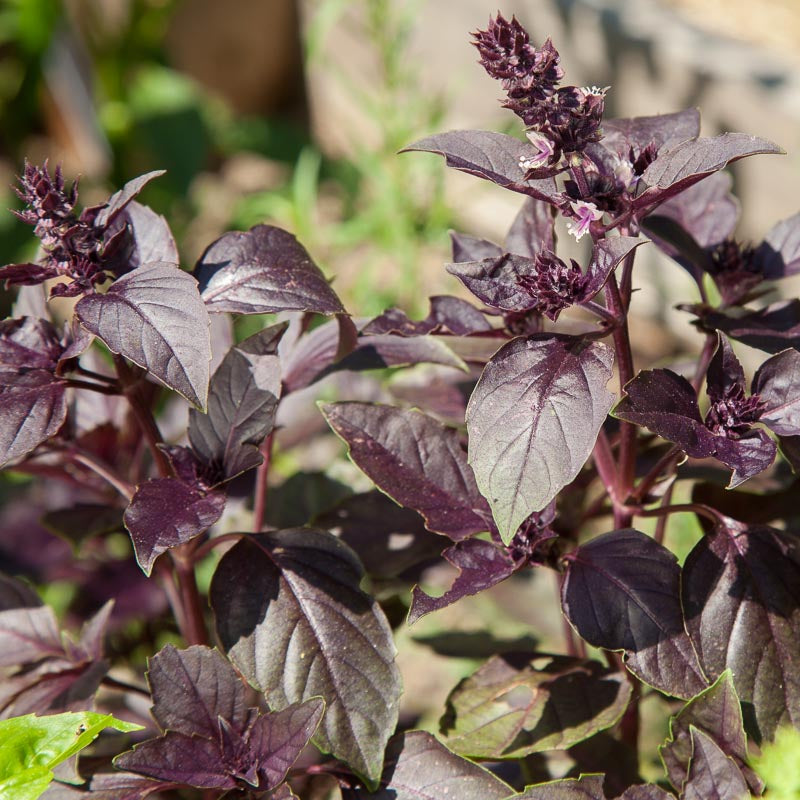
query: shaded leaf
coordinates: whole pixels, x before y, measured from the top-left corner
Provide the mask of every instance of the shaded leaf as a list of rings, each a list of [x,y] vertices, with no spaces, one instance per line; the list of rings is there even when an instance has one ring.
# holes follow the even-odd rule
[[[734,687],[730,671],[726,670],[714,684],[690,700],[677,715],[670,719],[670,736],[659,749],[668,777],[676,790],[680,790],[686,781],[693,753],[692,730],[699,730],[708,735],[727,756],[731,757],[747,777],[748,781],[755,791],[760,793],[764,786],[753,771],[746,767],[748,753],[740,703]]]
[[[769,353],[778,353],[787,348],[800,349],[800,300],[792,299],[777,302],[757,311],[734,309],[704,312],[698,323],[705,329],[721,331],[730,337],[750,346]]]
[[[418,411],[367,403],[349,402],[322,405],[321,409],[331,427],[347,444],[351,459],[374,481],[377,486],[403,506],[416,510],[425,518],[428,528],[457,540],[488,529],[489,510],[479,492],[456,430],[447,428],[437,421]]]
[[[725,527],[720,527],[699,542],[687,558],[683,569],[682,592],[687,627],[705,673],[714,680],[727,669],[731,669],[735,688],[744,705],[745,726],[757,740],[770,739],[781,724],[800,724],[800,552],[794,536],[766,526],[748,526],[729,520]]]
[[[149,577],[157,557],[169,549],[188,542],[208,529],[220,518],[225,507],[226,497],[224,492],[204,489],[194,484],[188,484],[174,478],[160,478],[147,481],[138,487],[123,517],[125,526],[130,533],[138,564]]]
[[[614,149],[621,154],[625,154],[632,145],[638,150],[642,150],[652,143],[659,150],[663,148],[668,150],[685,141],[696,138],[700,131],[700,116],[697,109],[693,108],[674,113],[629,118],[603,119],[603,134],[602,145]]]
[[[37,661],[46,657],[63,655],[59,626],[52,609],[47,606],[17,608],[0,612],[0,666],[12,666]]]
[[[446,268],[449,273],[455,276],[481,301],[492,307],[509,311],[522,311],[532,308],[536,301],[525,287],[524,279],[537,275],[536,258],[505,253],[481,260],[447,264]]]
[[[127,266],[130,270],[152,262],[180,263],[180,258],[176,244],[166,219],[148,207],[134,201],[129,203],[119,218],[122,222],[130,227],[133,241],[133,250],[127,260]]]
[[[499,258],[503,253],[503,248],[490,241],[459,232],[450,231],[453,263],[480,261],[489,258]]]
[[[680,597],[680,570],[675,555],[646,535],[631,528],[601,535],[567,555],[568,565],[563,579],[561,593],[563,610],[582,638],[594,646],[626,652],[626,667],[648,684],[668,694],[684,698],[692,697],[708,685],[684,626]]]
[[[450,748],[461,755],[481,759],[520,758],[531,753],[567,748],[614,724],[622,715],[630,699],[632,688],[625,672],[613,672],[594,662],[554,656],[535,656],[519,653],[492,657],[471,676],[463,680],[448,696],[448,711],[442,721],[442,731]]]
[[[800,213],[779,222],[770,230],[764,240],[757,248],[755,258],[760,265],[765,278],[772,280],[796,274],[800,269]]]
[[[180,393],[195,405],[204,408],[208,394],[210,350],[208,314],[201,299],[194,279],[174,265],[156,262],[144,265],[115,281],[104,295],[95,294],[82,297],[75,310],[82,324],[105,343],[114,352],[122,355],[147,370],[167,386]]]
[[[757,394],[764,405],[758,420],[777,434],[784,436],[800,435],[800,353],[795,350],[786,350],[774,356],[763,363],[754,376],[752,388],[753,394]]]
[[[404,312],[398,309],[389,309],[362,328],[361,333],[367,335],[393,333],[405,336],[420,336],[443,331],[459,336],[467,336],[477,332],[491,331],[492,327],[483,314],[467,301],[451,296],[433,296],[429,298],[430,309],[426,318],[418,322],[411,321]]]
[[[262,458],[257,448],[272,430],[281,388],[281,376],[277,345],[286,329],[286,322],[264,329],[230,349],[211,379],[207,413],[190,410],[188,434],[193,450],[209,464],[221,465],[226,477],[231,478],[261,463]]]
[[[674,796],[668,792],[653,784],[640,784],[628,788],[617,800],[673,800]]]
[[[543,250],[553,251],[555,247],[554,226],[554,208],[550,203],[530,197],[526,199],[522,207],[515,218],[507,234],[504,245],[505,250],[511,253],[533,257]],[[479,259],[454,259],[455,261],[462,260],[481,260]],[[493,254],[487,253],[485,257]]]
[[[441,596],[433,597],[424,592],[419,586],[415,586],[412,593],[412,601],[407,623],[412,624],[425,615],[448,606],[466,596],[474,595],[497,584],[514,573],[519,566],[513,559],[506,548],[489,541],[478,539],[464,539],[442,552],[441,556],[460,571],[451,587]]]
[[[744,777],[735,762],[722,751],[709,736],[692,726],[690,730],[692,749],[692,758],[689,769],[688,778],[682,793],[683,800],[744,800],[750,796]]]
[[[373,785],[378,780],[382,767],[384,747],[397,722],[400,677],[394,662],[395,650],[391,632],[379,605],[358,588],[363,569],[349,549],[330,534],[312,529],[293,529],[248,537],[237,544],[221,558],[212,582],[210,595],[221,643],[244,676],[265,693],[271,708],[280,709],[313,696],[322,696],[328,709],[314,740],[320,747],[345,761]]]
[[[385,770],[381,778],[381,789],[374,793],[357,792],[358,800],[427,800],[457,795],[462,800],[505,800],[514,790],[486,769],[453,753],[428,732],[412,731],[394,736],[387,747]]]
[[[30,585],[14,577],[0,573],[0,611],[5,611],[22,608],[34,608],[42,605],[42,602],[37,593]]]
[[[141,175],[125,183],[123,187],[111,196],[98,213],[94,220],[95,227],[104,227],[111,223],[118,214],[125,209],[150,181],[165,174],[166,170],[156,170]]]
[[[42,525],[53,533],[65,539],[72,544],[77,544],[94,537],[123,529],[122,509],[113,506],[90,504],[78,504],[71,507],[47,512],[41,519]]]
[[[539,152],[531,144],[501,133],[474,130],[448,132],[427,137],[404,148],[401,152],[418,151],[437,153],[445,157],[447,166],[481,177],[506,188],[543,200],[553,199],[556,195],[555,183],[551,178],[529,181],[523,180],[527,169],[520,164],[521,160],[535,156]]]
[[[227,232],[206,249],[194,270],[202,296],[210,311],[251,314],[284,311],[305,311],[326,314],[343,313],[344,309],[319,268],[302,245],[290,233],[270,225],[258,225],[245,232]]]
[[[467,411],[467,427],[469,435],[469,457],[479,488],[488,501],[503,541],[508,544],[522,522],[534,512],[541,511],[581,469],[593,448],[598,432],[614,400],[606,385],[612,374],[613,351],[604,344],[558,334],[539,334],[530,337],[514,339],[498,351],[488,363],[470,399]]]

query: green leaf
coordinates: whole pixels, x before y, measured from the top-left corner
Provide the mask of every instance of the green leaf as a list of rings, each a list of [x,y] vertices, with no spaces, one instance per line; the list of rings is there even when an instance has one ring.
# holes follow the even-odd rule
[[[773,742],[763,745],[761,755],[752,760],[752,765],[766,784],[771,800],[798,800],[800,796],[800,771],[796,768],[800,761],[800,731],[789,726],[778,729]]]
[[[91,744],[103,729],[110,727],[123,732],[139,730],[142,726],[116,719],[112,716],[89,712],[72,712],[40,717],[31,714],[0,721],[0,800],[36,800],[46,789],[53,777],[53,768]]]

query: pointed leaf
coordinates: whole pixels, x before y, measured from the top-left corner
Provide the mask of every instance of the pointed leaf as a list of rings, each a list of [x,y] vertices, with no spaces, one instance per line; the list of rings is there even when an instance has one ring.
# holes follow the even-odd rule
[[[66,420],[67,408],[65,393],[65,383],[46,370],[36,369],[27,372],[0,369],[0,401],[3,411],[0,421],[0,466],[27,454],[56,434]]]
[[[534,512],[541,511],[581,469],[593,448],[599,430],[614,400],[606,385],[612,374],[613,351],[604,344],[559,334],[541,334],[512,340],[491,358],[474,390],[467,409],[467,427],[469,435],[469,458],[480,490],[487,499],[504,542],[510,541],[523,521]]]
[[[246,719],[245,687],[229,662],[218,651],[202,646],[193,646],[181,651],[168,644],[149,660],[147,678],[153,700],[152,713],[162,729],[200,737],[216,741],[219,734],[218,717],[238,726],[243,726]]]
[[[459,336],[467,336],[476,332],[492,331],[492,327],[482,312],[466,301],[453,296],[434,296],[430,299],[430,308],[428,316],[423,320],[416,322],[412,321],[399,309],[390,309],[371,321],[361,330],[365,335],[394,333],[406,336],[420,336],[444,331]]]
[[[412,731],[394,736],[387,749],[386,765],[381,781],[381,789],[373,794],[364,795],[364,800],[427,800],[456,796],[463,800],[505,800],[514,790],[486,769],[451,752],[432,735],[422,731]]]
[[[596,662],[575,659],[518,653],[492,657],[471,676],[463,680],[448,696],[448,711],[442,721],[442,731],[450,748],[458,754],[477,759],[499,759],[520,758],[531,753],[566,749],[615,724],[627,707],[633,689],[625,672],[613,672]]]
[[[627,255],[646,241],[634,237],[620,236],[599,241],[594,248],[590,264],[586,272],[588,279],[587,284],[583,291],[581,301],[593,298],[602,289],[611,273]]]
[[[76,306],[76,313],[84,326],[103,341],[114,352],[122,355],[150,372],[167,386],[180,393],[196,406],[205,407],[209,380],[209,363],[211,356],[208,315],[193,278],[173,265],[156,262],[138,268],[114,282],[104,295],[94,294],[83,297]]]
[[[670,736],[659,749],[669,780],[678,791],[686,781],[693,753],[691,729],[699,730],[707,734],[740,768],[755,791],[760,794],[764,786],[753,771],[746,767],[748,755],[740,701],[734,687],[730,671],[726,670],[714,684],[690,700],[678,714],[670,719]]]
[[[535,306],[535,300],[531,293],[524,287],[523,279],[537,274],[535,258],[505,253],[497,257],[492,257],[477,261],[446,264],[446,268],[449,273],[455,276],[481,301],[494,308],[509,311],[525,311]]]
[[[106,774],[95,774],[91,780],[89,800],[143,800],[157,791],[164,791],[170,789],[170,785],[160,781],[155,781],[130,773],[115,772]]]
[[[800,352],[790,349],[777,354],[763,363],[754,376],[752,390],[753,394],[757,394],[765,405],[759,417],[759,421],[781,436],[793,436],[800,435]]]
[[[322,405],[321,409],[331,427],[348,445],[350,457],[375,483],[379,488],[403,506],[416,510],[425,518],[428,528],[457,540],[488,529],[489,510],[478,489],[456,430],[447,428],[421,412],[374,404],[350,402]]]
[[[193,271],[199,283],[202,297],[210,311],[250,314],[297,310],[326,314],[343,313],[344,309],[319,268],[312,260],[305,248],[289,233],[274,226],[258,225],[245,232],[229,232],[208,247]]]
[[[722,311],[712,311],[703,314],[699,324],[705,329],[722,331],[728,336],[750,346],[769,353],[777,353],[788,348],[800,349],[800,300],[792,299],[777,302],[757,311],[733,309]]]
[[[735,762],[724,753],[709,736],[692,726],[690,730],[692,749],[692,757],[687,781],[683,789],[682,800],[749,800],[750,796],[745,779]]]
[[[532,198],[527,198],[514,220],[509,230],[505,240],[504,248],[507,252],[532,257],[544,250],[554,251],[555,247],[554,226],[554,206],[549,203]],[[464,260],[481,260],[479,257],[468,259],[454,259],[455,261]],[[486,256],[493,255],[487,252]]]
[[[190,409],[189,420],[189,439],[193,448],[207,463],[221,464],[227,478],[231,478],[259,464],[262,460],[257,448],[272,430],[281,388],[280,362],[277,353],[277,345],[286,329],[286,322],[262,330],[230,349],[211,380],[207,414]]]
[[[327,710],[321,727],[313,739],[320,747],[346,762],[373,785],[381,774],[384,747],[397,722],[400,675],[394,663],[395,651],[391,631],[378,604],[358,588],[363,570],[349,549],[329,533],[306,528],[249,536],[224,555],[213,578],[210,595],[221,643],[247,679],[266,693],[270,706],[276,710],[318,695],[325,700]]]
[[[319,698],[313,698],[303,703],[291,705],[281,711],[261,715],[248,731],[248,744],[253,755],[259,765],[259,787],[273,789],[281,783],[318,727],[325,708],[324,702]]]
[[[37,661],[50,656],[64,656],[58,624],[52,609],[47,606],[11,609],[0,612],[0,667],[13,666]]]
[[[725,133],[718,136],[687,141],[669,150],[659,152],[658,157],[643,173],[642,179],[648,187],[634,202],[636,209],[648,208],[673,196],[696,183],[706,176],[724,168],[728,164],[747,156],[758,154],[779,154],[785,151],[768,140],[740,133]]]
[[[21,368],[27,370],[54,370],[62,354],[64,348],[54,327],[48,320],[27,316],[16,319],[6,319],[0,322],[0,372],[17,371]]]
[[[476,594],[497,584],[515,572],[518,567],[505,548],[491,542],[478,539],[464,539],[441,553],[442,557],[458,569],[459,573],[450,588],[441,596],[433,597],[425,593],[419,586],[415,586],[412,593],[412,602],[408,617],[408,625],[412,624],[426,614],[447,607],[463,597]]]
[[[5,611],[22,608],[33,608],[41,606],[42,602],[36,591],[27,583],[11,576],[0,573],[0,611]]]
[[[756,251],[755,257],[766,279],[773,280],[796,274],[800,269],[800,212],[789,218],[778,223],[772,228]]]
[[[697,109],[687,109],[680,112],[631,118],[603,119],[603,135],[602,144],[623,154],[632,146],[638,150],[642,150],[652,143],[659,150],[663,148],[668,150],[685,141],[696,138],[700,131],[700,116]]]
[[[603,789],[604,775],[586,775],[576,779],[568,779],[558,780],[529,787],[522,793],[513,795],[509,800],[605,800],[605,795]]]
[[[771,739],[780,724],[800,725],[800,554],[795,536],[765,526],[746,526],[729,520],[727,525],[704,537],[687,557],[683,572],[682,591],[687,627],[705,673],[714,680],[727,669],[731,670],[736,690],[744,705],[745,726],[758,739]]]
[[[556,198],[556,184],[551,178],[527,181],[523,179],[527,170],[520,162],[537,154],[538,150],[529,143],[501,133],[474,130],[448,132],[427,137],[405,148],[400,152],[417,151],[437,153],[445,157],[447,166],[486,179],[503,187],[546,201]]]
[[[119,768],[162,781],[209,789],[235,789],[238,784],[223,762],[218,742],[174,732],[170,732],[160,738],[148,740],[135,746],[133,750],[123,753],[114,760],[114,764]]]
[[[708,685],[685,629],[680,600],[680,568],[674,555],[651,538],[633,529],[625,529],[601,535],[570,553],[561,593],[563,610],[582,638],[594,646],[626,651],[626,667],[648,684],[668,694],[689,699]]]
[[[94,223],[96,227],[105,227],[137,196],[150,181],[165,174],[166,170],[156,170],[141,175],[125,183],[123,187],[112,195],[96,216]]]
[[[171,478],[160,478],[147,481],[139,486],[124,514],[124,523],[131,535],[137,561],[144,572],[149,576],[157,557],[171,548],[186,543],[210,528],[221,516],[225,506],[226,496],[222,491],[207,491],[199,487]]]
[[[147,206],[134,201],[129,203],[119,218],[120,222],[129,226],[133,241],[133,250],[127,260],[127,269],[134,269],[151,262],[180,263],[180,258],[176,244],[166,219]]]
[[[488,258],[499,258],[503,253],[503,248],[493,242],[466,234],[451,231],[450,234],[452,246],[453,262],[479,261]]]

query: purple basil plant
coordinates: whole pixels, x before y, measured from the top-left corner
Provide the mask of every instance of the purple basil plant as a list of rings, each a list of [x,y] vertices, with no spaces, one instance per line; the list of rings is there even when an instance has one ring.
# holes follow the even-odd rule
[[[0,514],[0,655],[2,716],[97,707],[146,725],[136,740],[107,738],[46,791],[50,800],[174,798],[511,799],[740,800],[765,789],[747,759],[783,725],[800,726],[800,553],[795,469],[800,467],[800,299],[763,303],[773,281],[800,272],[800,214],[774,226],[759,245],[735,239],[738,205],[724,169],[739,158],[782,151],[769,141],[737,132],[701,138],[697,111],[607,120],[604,88],[569,86],[551,40],[536,47],[519,21],[498,15],[473,36],[482,67],[503,88],[503,105],[519,117],[519,137],[483,131],[443,132],[406,148],[444,155],[447,164],[523,196],[504,244],[454,233],[451,272],[475,298],[436,296],[422,321],[393,308],[374,319],[352,318],[311,256],[291,234],[267,224],[222,236],[186,271],[166,220],[135,199],[157,171],[135,179],[100,205],[80,210],[78,189],[47,166],[25,165],[17,191],[41,249],[35,262],[0,267],[0,278],[18,291],[12,317],[0,323],[0,463],[17,475],[13,497]],[[452,689],[435,736],[401,709],[402,685],[393,630],[497,585],[546,571],[558,576],[564,645],[551,653],[523,640],[510,649],[496,639],[475,670]],[[689,367],[642,369],[634,362],[629,327],[641,245],[659,248],[695,278],[698,296],[684,298],[699,354]],[[360,493],[302,472],[279,483],[274,459],[325,434],[326,422],[376,489]],[[655,784],[642,778],[641,705],[656,697],[671,717]],[[386,370],[433,364],[428,382],[396,387],[393,404],[375,403]],[[60,580],[76,588],[62,624],[31,587]],[[668,525],[675,514],[694,515],[703,527],[681,564]],[[571,236],[591,242],[585,262],[560,258],[553,226],[562,217]],[[233,316],[275,314],[267,326],[242,341],[233,335]],[[427,568],[445,561],[455,577],[444,593],[430,594]],[[767,353],[749,382],[735,351],[739,342]],[[322,379],[340,400],[312,405]],[[73,298],[65,317],[47,305],[52,297]],[[122,530],[132,545],[119,553]]]

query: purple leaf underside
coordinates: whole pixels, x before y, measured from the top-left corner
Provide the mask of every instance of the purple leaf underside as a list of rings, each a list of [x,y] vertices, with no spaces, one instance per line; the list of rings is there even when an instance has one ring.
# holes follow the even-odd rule
[[[498,351],[487,364],[468,404],[469,459],[479,488],[488,501],[503,542],[510,542],[522,522],[535,512],[541,511],[580,471],[594,446],[598,432],[615,399],[605,387],[612,375],[613,351],[604,344],[558,334],[540,334],[529,337],[514,339]]]
[[[205,407],[208,391],[211,352],[208,315],[193,278],[175,265],[156,262],[142,266],[114,282],[105,294],[94,294],[83,297],[76,306],[76,313],[84,327],[103,341],[112,352],[120,354],[147,370],[167,386],[180,393],[195,406]]]
[[[708,736],[696,728],[690,727],[692,750],[692,757],[686,783],[683,788],[682,800],[749,800],[750,796],[745,778],[736,763]]]
[[[114,220],[116,216],[126,208],[151,180],[166,174],[166,170],[155,170],[136,177],[124,184],[122,188],[112,195],[97,215],[93,224],[98,227],[104,227]]]
[[[368,475],[379,488],[403,506],[414,509],[423,516],[429,529],[443,534],[456,541],[488,529],[489,509],[478,489],[457,431],[446,427],[421,412],[374,404],[352,402],[323,405],[322,410],[329,424],[348,446],[350,458]]]

